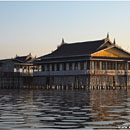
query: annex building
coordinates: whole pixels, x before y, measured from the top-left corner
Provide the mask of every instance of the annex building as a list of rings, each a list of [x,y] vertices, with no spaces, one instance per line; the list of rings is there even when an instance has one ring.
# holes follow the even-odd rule
[[[107,34],[107,37],[101,40],[91,41],[72,43],[65,43],[63,38],[61,44],[56,50],[49,54],[40,57],[36,60],[34,61],[33,65],[35,69],[33,70],[34,74],[33,81],[36,85],[46,86],[47,84],[49,87],[58,86],[64,87],[65,86],[75,88],[96,87],[103,87],[101,88],[108,87],[123,87],[130,86],[130,53],[120,47],[116,44],[115,40],[112,42],[109,38],[109,34]]]

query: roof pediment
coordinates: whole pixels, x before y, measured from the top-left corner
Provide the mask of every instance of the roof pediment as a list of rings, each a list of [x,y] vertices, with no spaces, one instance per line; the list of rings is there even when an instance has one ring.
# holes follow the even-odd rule
[[[91,56],[95,56],[100,57],[98,56],[103,57],[117,57],[130,58],[130,53],[116,46],[112,46],[103,50],[101,50],[92,54],[91,55]]]
[[[32,62],[34,59],[31,54],[31,52],[29,55],[25,56],[17,56],[16,55],[15,60],[21,63],[30,62]]]

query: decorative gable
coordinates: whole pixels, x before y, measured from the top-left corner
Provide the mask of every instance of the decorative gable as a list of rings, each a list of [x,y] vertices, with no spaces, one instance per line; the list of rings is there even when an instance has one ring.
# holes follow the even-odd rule
[[[119,57],[130,58],[130,54],[127,52],[117,47],[114,46],[103,50],[101,50],[95,53],[91,54],[91,56],[95,56],[108,57]]]

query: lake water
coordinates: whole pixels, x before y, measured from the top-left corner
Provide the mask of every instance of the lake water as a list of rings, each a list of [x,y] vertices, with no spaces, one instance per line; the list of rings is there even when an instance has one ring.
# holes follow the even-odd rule
[[[26,90],[28,89],[21,90],[0,89],[0,129],[9,130],[18,130],[25,129],[23,130],[38,129],[44,129],[48,130],[53,129],[77,129],[81,130],[88,129],[95,129],[93,128],[101,129],[105,128],[109,129],[122,127],[125,126],[130,126],[130,90],[123,90],[125,89],[119,90],[41,90]]]

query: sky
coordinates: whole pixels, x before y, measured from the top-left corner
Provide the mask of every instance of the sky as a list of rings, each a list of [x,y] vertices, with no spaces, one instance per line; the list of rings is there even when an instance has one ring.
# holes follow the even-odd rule
[[[0,59],[10,58],[14,58],[16,55],[20,56],[27,55],[30,53],[34,56],[38,57],[53,52],[57,47],[57,46],[61,44],[62,38],[64,38],[65,42],[70,43],[86,41],[90,41],[103,39],[107,36],[107,32],[109,32],[109,35],[112,42],[115,38],[118,45],[130,52],[130,1],[124,2],[115,2],[111,1],[107,2],[104,1],[100,2],[95,1],[90,2],[86,1],[81,2],[81,1],[77,2],[71,1],[53,1],[27,2],[20,2],[0,2]]]

